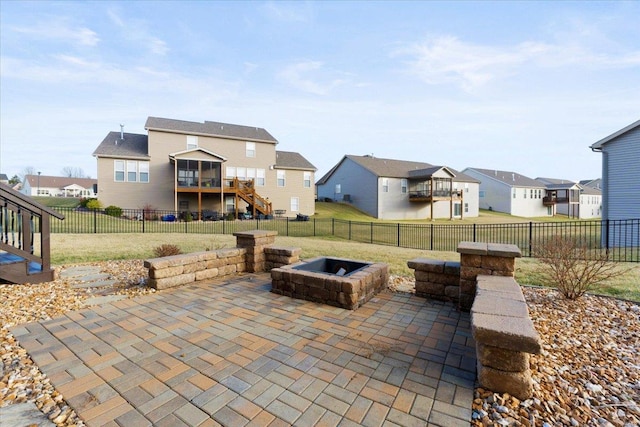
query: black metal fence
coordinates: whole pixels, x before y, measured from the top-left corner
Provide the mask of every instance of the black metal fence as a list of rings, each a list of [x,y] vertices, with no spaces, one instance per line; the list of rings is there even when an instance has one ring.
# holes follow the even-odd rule
[[[477,241],[518,245],[524,256],[532,257],[534,245],[558,235],[566,236],[577,240],[595,252],[606,250],[614,261],[640,262],[640,219],[624,220],[605,220],[554,222],[532,222],[497,224],[419,224],[352,221],[328,218],[299,221],[293,218],[253,219],[236,220],[232,219],[221,219],[217,216],[204,216],[205,220],[194,220],[192,216],[169,211],[123,209],[119,216],[108,215],[104,210],[84,210],[69,208],[55,208],[66,217],[62,220],[52,219],[51,230],[55,233],[180,233],[225,234],[256,229],[277,231],[279,235],[296,237],[331,236],[359,242],[436,251],[455,251],[460,241]]]

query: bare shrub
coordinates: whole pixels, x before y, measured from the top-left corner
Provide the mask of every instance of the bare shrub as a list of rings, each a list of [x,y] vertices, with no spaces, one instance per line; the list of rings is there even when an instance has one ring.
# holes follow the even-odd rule
[[[151,220],[157,220],[158,216],[156,212],[156,207],[148,203],[142,206],[142,213],[144,217],[144,219],[148,221]]]
[[[153,251],[156,257],[163,257],[175,255],[178,255],[182,253],[180,249],[180,248],[175,245],[169,244],[163,244],[153,249]]]
[[[591,290],[597,285],[626,273],[628,269],[620,268],[618,264],[610,261],[608,255],[605,251],[589,249],[586,243],[568,236],[557,235],[537,243],[533,248],[533,254],[541,263],[539,273],[543,280],[556,287],[566,299],[574,300]]]

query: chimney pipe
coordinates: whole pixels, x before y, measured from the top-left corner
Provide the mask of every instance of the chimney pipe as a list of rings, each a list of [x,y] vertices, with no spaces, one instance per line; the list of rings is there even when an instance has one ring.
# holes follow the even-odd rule
[[[124,135],[123,131],[124,125],[122,124],[120,124],[121,130],[120,135],[120,139],[123,140],[124,140]]]
[[[515,175],[516,174],[512,173],[512,180],[515,181]]]

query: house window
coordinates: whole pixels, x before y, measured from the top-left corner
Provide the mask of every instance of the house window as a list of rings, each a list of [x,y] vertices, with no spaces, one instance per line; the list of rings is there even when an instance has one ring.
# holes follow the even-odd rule
[[[144,183],[148,183],[149,181],[149,162],[143,161],[142,161],[138,163],[139,171],[139,181]]]
[[[460,203],[456,203],[452,206],[454,207],[454,211],[453,216],[461,216],[461,207]]]
[[[130,182],[137,182],[137,162],[135,161],[127,161],[127,181]]]
[[[408,183],[407,179],[401,179],[401,193],[406,194],[407,192],[408,187]]]
[[[527,197],[527,191],[528,190],[524,189],[524,199],[528,198]]]
[[[514,189],[516,188],[512,189],[512,196],[514,200],[516,197],[516,189]]]
[[[292,212],[298,212],[299,210],[299,198],[297,197],[291,197],[290,208]]]
[[[246,180],[247,178],[247,169],[244,167],[237,167],[236,170],[236,175],[239,180]]]
[[[485,196],[485,191],[481,191],[483,190],[479,191],[479,198],[484,198]]]
[[[530,191],[530,198],[533,199],[534,199],[534,191],[532,188]]]
[[[246,157],[248,157],[252,158],[256,156],[256,150],[255,143],[253,142],[246,142]]]
[[[386,193],[389,189],[389,183],[388,178],[382,178],[382,191]]]
[[[256,172],[256,185],[259,186],[264,186],[265,184],[265,169],[257,169]]]
[[[187,150],[190,150],[198,148],[198,138],[197,136],[187,135]]]
[[[335,194],[340,194],[341,192],[341,184],[336,184],[335,187]]]
[[[469,212],[469,207],[468,203],[465,203],[464,206],[464,212],[467,213]]]
[[[303,183],[303,187],[308,188],[312,187],[311,186],[311,172],[304,172]]]
[[[255,184],[256,173],[256,169],[254,168],[247,168],[247,180],[251,181],[252,180],[253,180]]]
[[[226,167],[226,178],[235,178],[236,176],[236,168],[234,167],[228,166],[230,167]]]
[[[470,192],[469,191],[469,184],[467,183],[464,184],[465,192],[466,193]]]
[[[277,186],[280,187],[285,187],[285,171],[283,170],[278,170],[277,173]]]
[[[115,160],[114,163],[114,180],[117,182],[124,182],[125,180],[125,162],[122,160]]]

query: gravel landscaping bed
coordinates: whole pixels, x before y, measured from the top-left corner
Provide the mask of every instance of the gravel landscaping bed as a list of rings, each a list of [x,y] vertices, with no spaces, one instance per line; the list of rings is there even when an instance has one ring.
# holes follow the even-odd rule
[[[532,376],[534,380],[535,398],[524,401],[478,388],[475,393],[472,425],[575,426],[640,426],[640,308],[638,304],[604,297],[586,296],[577,301],[566,301],[553,290],[524,287],[524,292],[534,324],[543,341],[543,353],[531,357]],[[141,261],[115,261],[86,264],[97,266],[117,281],[111,289],[72,287],[79,278],[60,278],[53,282],[35,285],[0,285],[0,408],[13,403],[32,402],[58,426],[84,426],[82,422],[10,334],[8,329],[18,324],[50,319],[69,311],[84,308],[89,297],[114,293],[132,297],[154,291],[143,286],[146,273]],[[414,279],[392,276],[388,290],[398,292],[412,292]]]

